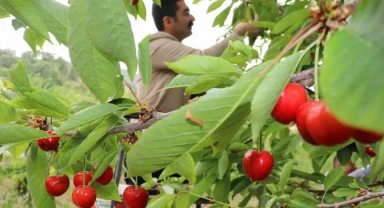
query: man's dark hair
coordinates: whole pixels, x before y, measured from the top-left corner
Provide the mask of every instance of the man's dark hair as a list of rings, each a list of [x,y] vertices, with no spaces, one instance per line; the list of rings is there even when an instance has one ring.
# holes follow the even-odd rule
[[[153,3],[152,8],[152,14],[155,25],[159,32],[164,30],[164,26],[163,19],[165,16],[173,17],[176,18],[176,11],[179,9],[177,3],[178,0],[161,0],[161,6],[157,5],[158,4]]]

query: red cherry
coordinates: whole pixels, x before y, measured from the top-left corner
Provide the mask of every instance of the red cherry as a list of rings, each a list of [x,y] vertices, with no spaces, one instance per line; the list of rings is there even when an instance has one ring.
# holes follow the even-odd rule
[[[40,148],[41,149],[44,151],[50,151],[50,147],[48,146],[45,138],[41,139],[39,139],[36,141],[38,145]]]
[[[139,0],[132,0],[132,5],[137,5]]]
[[[111,166],[108,166],[106,170],[104,172],[100,177],[96,179],[97,183],[101,185],[106,185],[112,180],[113,176],[113,170]],[[96,167],[93,168],[93,174],[96,170]]]
[[[267,178],[271,172],[274,166],[274,158],[272,154],[267,151],[262,151],[254,150],[250,149],[252,150],[248,150],[243,159],[243,168],[247,176],[253,181],[259,181],[263,180]]]
[[[48,138],[38,139],[37,142],[38,146],[44,151],[49,151],[54,150],[55,152],[58,148],[59,144],[59,137],[55,134],[50,131],[48,131],[46,132],[52,136]]]
[[[319,144],[326,146],[333,146],[345,143],[351,137],[354,129],[342,123],[334,117],[326,105],[323,101],[318,101],[311,105],[307,111],[307,115],[305,120],[305,124],[309,133],[315,141]]]
[[[73,181],[75,187],[83,185],[84,174],[83,170],[82,172],[79,172],[74,176]],[[89,185],[88,184],[92,179],[92,174],[87,171],[86,172],[86,178],[85,185]]]
[[[67,175],[60,175],[58,176],[49,176],[45,181],[45,186],[48,193],[53,196],[59,196],[63,194],[68,190],[70,181]]]
[[[80,208],[91,208],[94,204],[96,200],[96,193],[95,189],[89,186],[77,186],[72,193],[72,200],[75,205]]]
[[[366,152],[369,156],[374,157],[376,156],[376,152],[368,145],[366,148]]]
[[[383,138],[383,135],[381,134],[376,133],[376,132],[359,129],[355,129],[355,130],[352,135],[353,138],[358,141],[362,143],[368,144],[377,142],[378,141],[382,138]]]
[[[124,190],[123,197],[123,201],[124,205],[128,208],[145,208],[148,202],[149,196],[147,190],[141,187],[137,187],[137,189],[136,190],[135,186],[129,186]]]
[[[301,136],[305,141],[313,145],[317,146],[319,145],[313,138],[308,131],[307,127],[305,123],[307,112],[310,107],[316,102],[314,101],[309,100],[301,106],[299,108],[296,113],[296,125]]]
[[[293,121],[295,120],[295,115],[298,108],[308,100],[308,95],[306,90],[305,87],[299,84],[295,83],[289,83],[285,88],[279,98],[271,113],[272,117],[277,121],[283,124],[288,124]]]

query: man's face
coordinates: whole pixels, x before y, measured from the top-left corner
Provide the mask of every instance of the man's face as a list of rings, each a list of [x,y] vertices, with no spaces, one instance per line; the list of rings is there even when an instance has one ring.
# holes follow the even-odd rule
[[[176,13],[177,19],[175,19],[173,27],[175,34],[180,41],[189,36],[192,34],[192,26],[195,19],[190,13],[189,7],[185,4],[184,0],[179,0],[181,1],[177,1],[178,9]]]

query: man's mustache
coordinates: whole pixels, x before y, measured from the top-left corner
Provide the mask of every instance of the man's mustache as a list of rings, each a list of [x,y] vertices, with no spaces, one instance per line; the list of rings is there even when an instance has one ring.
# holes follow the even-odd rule
[[[189,29],[190,28],[193,26],[193,22],[190,22],[188,25]]]

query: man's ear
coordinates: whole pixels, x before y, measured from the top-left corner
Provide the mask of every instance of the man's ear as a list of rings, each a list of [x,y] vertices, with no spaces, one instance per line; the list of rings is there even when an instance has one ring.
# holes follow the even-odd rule
[[[173,19],[171,17],[167,16],[166,15],[163,19],[164,27],[170,26],[173,22]]]

